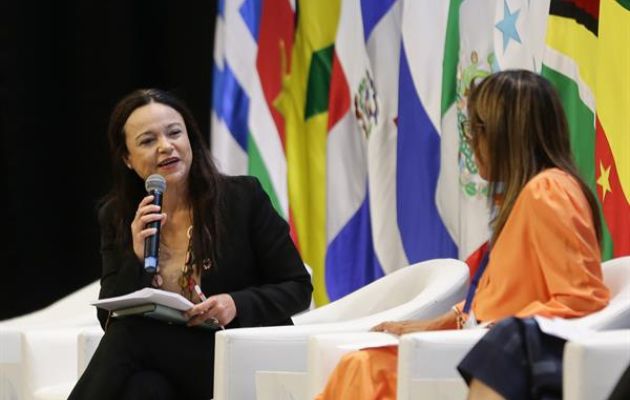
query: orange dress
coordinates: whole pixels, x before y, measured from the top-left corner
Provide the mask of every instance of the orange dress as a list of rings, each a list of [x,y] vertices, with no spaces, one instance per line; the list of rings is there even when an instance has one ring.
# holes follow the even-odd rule
[[[555,168],[543,171],[528,182],[519,195],[502,231],[492,249],[487,267],[479,283],[472,305],[472,310],[476,319],[483,322],[499,320],[511,316],[525,317],[535,315],[570,318],[583,316],[602,309],[609,301],[609,292],[602,280],[600,250],[593,224],[589,205],[578,183],[566,172]],[[396,385],[384,385],[392,390],[387,393],[374,391],[367,393],[357,388],[381,388],[385,386],[371,381],[376,377],[384,377],[389,381],[396,379],[397,353],[380,349],[368,349],[348,354],[339,363],[328,382],[326,389],[316,398],[322,400],[343,399],[396,399]],[[463,302],[457,306],[463,309]],[[343,397],[336,396],[343,392]]]

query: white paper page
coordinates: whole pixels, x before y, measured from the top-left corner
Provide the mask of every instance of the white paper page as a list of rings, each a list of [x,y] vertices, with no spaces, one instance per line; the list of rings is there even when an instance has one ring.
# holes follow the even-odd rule
[[[106,310],[115,310],[143,304],[153,303],[167,306],[180,311],[185,311],[193,307],[193,303],[179,294],[172,292],[151,288],[144,288],[126,295],[98,300],[91,303],[93,305]]]

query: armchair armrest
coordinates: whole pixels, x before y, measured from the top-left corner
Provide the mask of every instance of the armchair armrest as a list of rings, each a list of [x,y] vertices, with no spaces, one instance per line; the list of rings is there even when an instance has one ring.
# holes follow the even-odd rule
[[[608,398],[624,371],[630,364],[630,330],[618,330],[599,332],[586,337],[572,340],[567,343],[564,350],[563,363],[563,397],[570,400],[603,399]]]
[[[487,328],[466,330],[439,331],[416,333],[402,336],[399,349],[398,374],[398,382],[397,393],[398,399],[431,398],[438,395],[442,398],[464,398],[467,391],[464,381],[460,377],[456,369],[457,365],[477,342],[487,331]]]
[[[339,361],[346,353],[368,347],[376,347],[392,345],[398,345],[399,339],[397,336],[389,334],[377,332],[350,332],[348,333],[319,334],[310,337],[308,343],[308,362],[307,369],[308,381],[306,398],[312,399],[323,390],[330,375]]]
[[[308,337],[313,334],[333,332],[343,332],[361,330],[367,330],[370,326],[344,323],[316,324],[300,326],[288,326],[232,329],[218,332],[215,337],[214,400],[241,399],[250,399],[255,398],[256,388],[256,371],[268,371],[306,372],[307,364],[307,349]]]

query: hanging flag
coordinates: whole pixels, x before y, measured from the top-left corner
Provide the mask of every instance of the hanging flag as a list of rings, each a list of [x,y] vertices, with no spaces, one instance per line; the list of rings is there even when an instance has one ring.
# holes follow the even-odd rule
[[[339,13],[339,0],[298,0],[296,33],[290,63],[290,73],[284,77],[281,94],[275,103],[285,120],[288,185],[289,200],[295,229],[294,233],[303,259],[313,269],[314,297],[317,304],[322,304],[328,301],[325,284],[324,271],[324,262],[326,243],[326,216],[325,212],[326,200],[326,143],[327,137],[329,92],[334,44]]]
[[[256,38],[258,43],[252,89],[252,99],[248,121],[250,135],[248,137],[248,173],[259,178],[278,212],[290,221],[287,185],[287,165],[284,145],[285,139],[285,130],[283,118],[273,103],[280,94],[283,75],[287,69],[293,43],[294,27],[294,12],[289,0],[247,0],[241,7],[249,7],[252,21],[259,14],[258,34]],[[251,33],[257,31],[252,22]]]
[[[326,287],[329,298],[333,300],[349,293],[382,276],[383,270],[379,258],[390,261],[395,257],[405,257],[402,252],[392,254],[389,237],[384,242],[385,251],[377,255],[372,227],[372,210],[378,210],[385,206],[383,196],[376,196],[378,209],[370,203],[370,194],[385,188],[384,174],[376,174],[375,179],[369,180],[369,156],[376,158],[372,163],[377,171],[384,161],[382,150],[370,144],[377,134],[377,145],[383,142],[383,137],[391,134],[386,130],[394,128],[395,107],[390,104],[395,101],[396,69],[383,65],[380,60],[387,60],[391,66],[392,56],[398,56],[397,48],[390,43],[399,43],[400,31],[400,8],[397,1],[365,0],[343,0],[341,7],[339,25],[336,37],[330,91],[327,151],[327,209]],[[393,268],[399,268],[407,264],[399,259]],[[381,217],[379,228],[383,227],[382,213],[375,212]]]
[[[597,195],[602,209],[603,222],[602,259],[630,254],[630,229],[626,228],[630,219],[630,208],[622,187],[616,159],[622,162],[630,156],[621,149],[629,145],[626,134],[617,134],[616,142],[619,149],[614,157],[606,133],[601,124],[600,114],[607,115],[611,122],[611,133],[627,130],[628,120],[623,118],[623,92],[617,89],[629,83],[623,81],[627,74],[622,72],[624,57],[610,56],[616,51],[623,56],[625,47],[617,48],[625,27],[622,20],[620,25],[617,16],[623,17],[623,7],[618,10],[615,2],[586,1],[580,0],[567,1],[551,0],[545,53],[542,74],[553,83],[560,95],[570,128],[572,151],[581,174],[587,183]],[[607,9],[606,20],[602,19],[600,12]],[[619,106],[617,113],[610,112]],[[601,32],[607,32],[602,39]],[[616,195],[608,197],[614,191]]]
[[[240,17],[236,2],[229,2],[219,1],[215,29],[215,35],[211,124],[211,148],[218,167],[222,172],[232,175],[246,174],[247,170],[247,153],[248,119],[250,98],[242,83],[252,74],[246,68],[236,68],[243,71],[244,76],[237,78],[233,66],[239,62],[238,57],[232,57],[234,49],[238,36],[234,25],[241,25],[239,21]]]
[[[591,56],[597,52],[597,36],[599,1],[569,1],[551,0],[546,38],[546,46],[541,74],[554,84],[560,96],[569,123],[572,149],[577,165],[583,178],[594,189],[595,180],[594,167],[595,117],[595,101],[594,96],[596,68],[596,57]]]
[[[474,159],[473,151],[464,138],[460,128],[466,117],[466,103],[471,83],[492,73],[506,69],[525,69],[540,71],[544,47],[544,38],[549,2],[545,0],[533,2],[517,0],[500,0],[494,1],[466,0],[457,8],[459,1],[452,0],[450,9],[444,55],[441,106],[439,110],[441,118],[441,164],[437,195],[438,208],[448,230],[458,246],[458,256],[463,259],[474,253],[489,237],[488,223],[489,219],[487,182],[480,178]]]
[[[597,58],[592,56],[598,52],[599,1],[584,2],[579,0],[569,1],[551,0],[546,37],[546,46],[541,74],[554,85],[559,95],[565,111],[569,128],[572,151],[581,176],[595,194],[595,116],[596,104],[594,94],[596,84]],[[612,254],[612,244],[607,226],[603,224],[602,256],[607,260]]]
[[[396,1],[380,1],[362,2],[363,28],[363,37],[378,100],[378,115],[376,123],[368,133],[368,188],[374,246],[378,261],[384,273],[389,273],[411,264],[404,249],[398,222],[396,179],[398,128],[397,129],[398,107],[398,99],[399,65],[402,33],[401,29],[403,0]]]
[[[292,45],[294,13],[289,0],[239,0],[219,3],[216,27],[213,81],[213,99],[211,149],[221,172],[233,175],[249,174],[258,177],[277,211],[288,219],[289,213],[287,189],[286,157],[284,151],[284,123],[278,111],[274,108],[273,103],[280,91],[283,72],[281,63],[287,64]]]
[[[630,52],[627,47],[630,40],[630,2],[626,0],[601,0],[599,15],[599,27],[597,59],[597,73],[595,95],[597,107],[596,120],[595,171],[598,197],[602,205],[603,214],[610,235],[613,258],[630,254],[630,116],[628,112],[630,108]]]
[[[441,139],[440,156],[440,170],[436,195],[437,207],[448,231],[458,246],[458,257],[464,260],[477,249],[489,238],[488,226],[489,216],[487,204],[487,184],[479,177],[472,150],[464,138],[459,126],[465,119],[467,90],[472,80],[485,77],[493,70],[486,56],[492,53],[492,27],[494,8],[485,3],[481,5],[465,1],[463,7],[460,0],[451,0],[448,11],[442,68],[440,106],[439,110]],[[481,7],[480,13],[473,13],[477,7]],[[460,44],[460,28],[462,40]]]
[[[449,9],[449,2],[423,1],[404,1],[402,15],[402,46],[400,55],[396,184],[397,220],[404,249],[410,263],[434,258],[457,257],[456,244],[446,228],[436,206],[436,190],[441,158],[440,114],[442,69]]]

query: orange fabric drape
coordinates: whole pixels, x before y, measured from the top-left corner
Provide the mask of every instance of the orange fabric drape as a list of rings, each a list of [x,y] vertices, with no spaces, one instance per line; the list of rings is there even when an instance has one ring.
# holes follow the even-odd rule
[[[397,364],[398,346],[387,346],[385,347],[371,348],[347,354],[342,358],[333,373],[324,392],[317,396],[315,400],[396,400]]]

